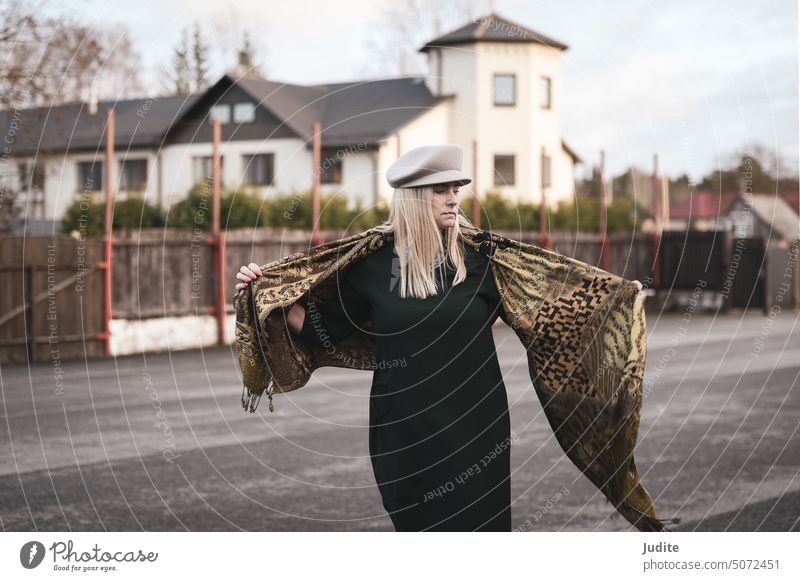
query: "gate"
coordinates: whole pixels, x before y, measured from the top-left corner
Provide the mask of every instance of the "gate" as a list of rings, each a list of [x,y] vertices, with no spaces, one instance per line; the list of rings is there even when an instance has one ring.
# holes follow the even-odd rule
[[[765,250],[764,241],[760,238],[736,238],[731,240],[728,266],[726,275],[730,281],[730,291],[727,306],[734,308],[764,308],[766,303],[764,272],[765,266]]]

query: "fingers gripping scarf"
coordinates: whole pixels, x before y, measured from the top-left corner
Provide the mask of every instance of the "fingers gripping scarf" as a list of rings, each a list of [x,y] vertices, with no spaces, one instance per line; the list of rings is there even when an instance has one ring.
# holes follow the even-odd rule
[[[511,327],[526,348],[530,378],[555,436],[565,453],[626,519],[641,531],[660,531],[680,519],[658,519],[650,495],[640,482],[634,458],[642,401],[642,385],[646,352],[646,330],[643,301],[634,283],[577,260],[476,228],[461,227],[464,242],[488,257],[501,299],[501,319]],[[373,370],[377,364],[370,323],[337,343],[334,352],[304,341],[289,330],[283,310],[298,301],[302,304],[328,299],[336,290],[338,272],[383,246],[393,235],[372,229],[302,251],[260,267],[264,274],[235,295],[236,327],[235,347],[243,378],[242,406],[253,413],[265,391],[273,411],[272,393],[284,393],[305,386],[314,370],[326,366]]]

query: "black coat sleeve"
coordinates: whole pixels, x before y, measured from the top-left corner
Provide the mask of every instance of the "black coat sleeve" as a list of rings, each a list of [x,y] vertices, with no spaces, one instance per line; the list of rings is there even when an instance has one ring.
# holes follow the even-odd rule
[[[326,347],[330,342],[335,343],[362,327],[364,321],[368,319],[370,312],[370,305],[368,299],[355,282],[353,273],[347,272],[337,275],[336,291],[327,299],[323,302],[310,302],[306,307],[304,322],[299,334],[304,340]]]

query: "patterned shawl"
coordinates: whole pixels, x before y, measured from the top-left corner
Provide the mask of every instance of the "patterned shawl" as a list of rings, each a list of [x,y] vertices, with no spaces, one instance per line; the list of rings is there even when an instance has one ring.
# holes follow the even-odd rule
[[[492,272],[502,300],[500,318],[513,329],[526,350],[530,377],[554,434],[565,453],[629,522],[642,531],[670,530],[664,526],[680,519],[658,519],[651,497],[640,481],[633,455],[638,433],[646,350],[646,330],[643,300],[634,284],[598,268],[530,244],[519,242],[476,228],[460,226],[464,242],[489,258]],[[376,368],[376,353],[369,320],[358,331],[338,342],[334,353],[303,340],[289,330],[283,310],[296,302],[323,301],[336,291],[336,273],[383,246],[393,235],[372,229],[295,253],[261,267],[263,275],[235,294],[236,328],[235,346],[243,378],[242,406],[253,413],[265,391],[269,398],[269,410],[273,411],[272,393],[285,393],[305,386],[314,370],[326,366],[372,370]]]

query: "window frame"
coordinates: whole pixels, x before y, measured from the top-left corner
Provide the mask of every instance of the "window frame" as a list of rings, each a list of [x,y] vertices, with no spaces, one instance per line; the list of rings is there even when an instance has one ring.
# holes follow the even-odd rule
[[[552,158],[548,155],[544,149],[542,149],[540,159],[540,180],[542,188],[548,188],[552,187]]]
[[[256,119],[256,104],[254,103],[245,101],[232,104],[232,117],[233,123],[237,124],[248,123],[254,123]],[[245,106],[249,107],[250,114],[248,119],[244,120],[240,120],[237,114],[237,110],[241,109],[244,105]]]
[[[227,111],[227,119],[220,118],[220,124],[222,125],[231,124],[232,114],[231,105],[228,103],[216,103],[210,107],[207,115],[209,124],[213,125],[214,113],[215,110],[221,110],[223,109]]]
[[[332,159],[337,160],[333,165],[327,168],[322,168],[327,158],[328,160],[327,154],[331,152],[335,154],[342,150],[338,148],[321,148],[320,159],[320,166],[319,171],[321,184],[342,184],[343,164],[344,156],[340,157],[338,155],[334,155]],[[335,176],[332,180],[329,177],[329,172],[334,172]]]
[[[149,176],[149,166],[148,159],[146,157],[142,158],[119,159],[118,169],[120,173],[119,186],[119,191],[142,192],[146,190]],[[126,171],[130,171],[130,164],[135,163],[144,163],[144,180],[136,185],[132,186],[126,184]]]
[[[542,75],[540,78],[540,99],[541,99],[540,103],[541,109],[549,110],[552,109],[552,77]]]
[[[494,106],[499,107],[515,107],[517,103],[517,77],[516,73],[493,73],[493,82],[492,89],[493,95],[492,97]],[[512,81],[511,102],[498,102],[497,98],[498,96],[498,89],[497,82],[500,77],[509,77]]]
[[[494,177],[493,181],[495,186],[512,186],[516,185],[516,154],[494,154],[493,161],[493,173]],[[511,162],[511,180],[503,179],[504,176],[498,171],[498,159],[506,157],[506,162],[509,158]]]
[[[275,154],[272,152],[262,152],[260,153],[248,153],[242,154],[242,161],[244,169],[242,180],[244,184],[254,186],[273,187],[275,178],[274,165]],[[251,172],[258,173],[254,164],[258,160],[266,160],[268,167],[265,171],[268,175],[267,176],[268,181],[264,182],[251,181]]]
[[[82,193],[88,191],[95,192],[99,192],[103,191],[104,183],[104,177],[105,165],[103,160],[76,160],[78,183],[78,193]],[[87,188],[85,176],[82,169],[85,166],[89,166],[93,168],[92,173],[97,172],[99,176],[92,188]]]
[[[213,166],[213,155],[194,155],[192,158],[192,172],[193,186],[195,186],[199,183],[204,183],[208,180],[212,180]],[[220,187],[224,187],[224,155],[220,154]],[[205,164],[207,161],[208,167],[208,173],[205,172],[205,166],[201,170],[203,175],[198,178],[196,171],[199,163]]]

